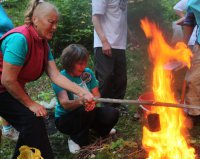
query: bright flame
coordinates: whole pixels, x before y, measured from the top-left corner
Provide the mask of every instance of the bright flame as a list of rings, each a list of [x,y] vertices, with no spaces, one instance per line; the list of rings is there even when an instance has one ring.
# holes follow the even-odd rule
[[[143,128],[143,140],[142,142],[145,149],[148,153],[148,159],[195,159],[195,152],[194,148],[188,146],[186,141],[187,127],[185,122],[186,118],[184,115],[183,110],[179,108],[161,107],[153,107],[153,113],[159,113],[161,130],[157,132],[151,132],[145,125]],[[150,44],[148,49],[149,55],[154,66],[153,77],[153,90],[155,101],[164,102],[174,103],[178,103],[175,98],[174,93],[171,87],[172,79],[172,75],[171,71],[163,69],[165,64],[173,61],[177,61],[181,62],[188,67],[190,67],[190,60],[192,56],[191,52],[184,43],[180,42],[173,48],[168,45],[163,37],[162,33],[154,23],[152,23],[146,19],[141,20],[141,26],[145,33],[146,37],[150,39]]]

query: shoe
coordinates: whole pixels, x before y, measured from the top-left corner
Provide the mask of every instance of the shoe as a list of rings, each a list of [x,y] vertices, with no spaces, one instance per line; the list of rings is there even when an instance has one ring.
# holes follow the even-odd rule
[[[14,141],[17,141],[19,136],[19,132],[14,128],[12,126],[8,131],[4,131],[2,128],[2,136],[10,139]]]
[[[113,135],[116,134],[116,129],[114,128],[112,128],[109,133],[109,135]]]
[[[79,145],[72,140],[70,139],[68,139],[68,146],[70,153],[75,154],[79,153],[80,149],[81,149]]]

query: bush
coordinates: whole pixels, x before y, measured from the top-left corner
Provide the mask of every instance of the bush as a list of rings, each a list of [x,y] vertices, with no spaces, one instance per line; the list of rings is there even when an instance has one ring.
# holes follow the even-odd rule
[[[157,23],[164,33],[166,38],[170,40],[171,38],[172,30],[171,25],[172,21],[176,20],[178,18],[173,10],[173,6],[179,1],[177,0],[134,0],[132,3],[131,0],[128,6],[128,21],[129,27],[136,35],[137,38],[138,36],[138,41],[142,44],[146,42],[146,36],[145,38],[144,33],[142,30],[140,26],[140,20],[145,17]]]
[[[57,31],[51,43],[52,48],[54,48],[55,56],[56,57],[58,57],[63,49],[68,45],[72,43],[79,43],[85,46],[88,50],[92,50],[93,36],[93,29],[91,21],[91,5],[88,0],[61,0],[57,1],[53,1],[58,8],[60,12],[60,20],[59,22]]]

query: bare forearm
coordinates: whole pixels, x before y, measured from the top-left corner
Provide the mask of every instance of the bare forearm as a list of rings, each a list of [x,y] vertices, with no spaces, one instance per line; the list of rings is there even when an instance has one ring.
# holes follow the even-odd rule
[[[74,93],[75,94],[81,97],[86,93],[88,92],[88,91],[82,88],[73,82],[68,79],[64,76],[60,74],[58,76],[52,79],[53,82],[59,86],[65,89],[66,90],[67,90]]]
[[[95,30],[97,33],[99,37],[99,38],[103,44],[104,43],[107,42],[107,39],[103,31],[100,21],[100,15],[96,15],[92,17],[92,20]]]
[[[77,99],[78,100],[68,100],[64,103],[61,104],[65,109],[74,110],[79,107],[82,106],[83,106],[83,102],[81,100]]]
[[[86,92],[87,95],[88,92],[82,88],[80,87],[76,84],[65,77],[66,76],[61,75],[56,66],[54,61],[50,62],[48,62],[48,64],[47,71],[46,71],[52,82],[61,87],[65,89],[66,90],[70,91],[79,96],[83,96]]]
[[[31,106],[31,105],[35,102],[31,100],[31,99],[22,88],[19,83],[18,81],[5,81],[2,83],[9,93],[21,103],[27,107]]]

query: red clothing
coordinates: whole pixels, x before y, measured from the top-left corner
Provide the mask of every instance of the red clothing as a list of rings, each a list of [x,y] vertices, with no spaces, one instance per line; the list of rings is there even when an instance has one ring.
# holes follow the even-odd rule
[[[28,52],[23,66],[18,76],[18,80],[23,89],[25,85],[28,82],[33,81],[37,79],[41,76],[44,71],[48,61],[48,55],[49,49],[48,44],[46,40],[40,38],[35,30],[32,25],[28,26],[27,25],[23,25],[23,26],[18,27],[11,30],[4,35],[0,40],[1,43],[3,39],[9,35],[13,33],[20,33],[24,35],[27,41],[28,45]],[[0,53],[0,79],[1,79],[3,63],[3,56],[1,52]],[[6,90],[6,88],[2,86],[1,81],[0,84],[0,93],[5,92]]]

